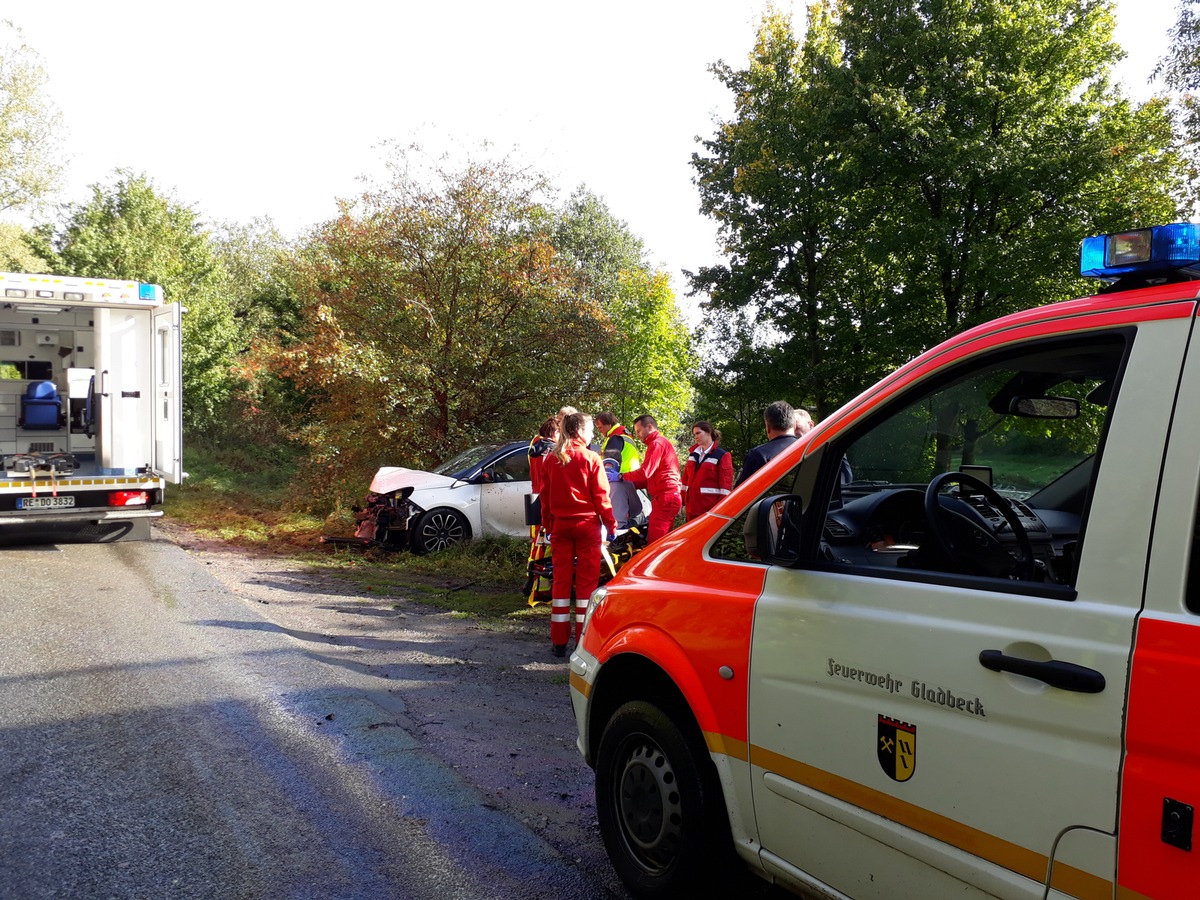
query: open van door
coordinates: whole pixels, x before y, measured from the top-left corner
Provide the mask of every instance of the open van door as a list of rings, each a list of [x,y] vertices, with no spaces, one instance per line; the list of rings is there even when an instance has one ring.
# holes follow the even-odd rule
[[[154,314],[153,359],[154,385],[154,400],[153,433],[154,455],[152,464],[154,472],[170,483],[181,483],[184,476],[182,465],[182,426],[181,303],[170,303]]]

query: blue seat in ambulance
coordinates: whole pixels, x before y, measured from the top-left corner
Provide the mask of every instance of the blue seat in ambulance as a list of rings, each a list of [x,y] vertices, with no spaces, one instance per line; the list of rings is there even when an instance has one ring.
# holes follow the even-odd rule
[[[54,383],[50,381],[38,381],[29,384],[24,395],[21,396],[21,415],[19,425],[26,430],[56,430],[62,427],[62,402]]]

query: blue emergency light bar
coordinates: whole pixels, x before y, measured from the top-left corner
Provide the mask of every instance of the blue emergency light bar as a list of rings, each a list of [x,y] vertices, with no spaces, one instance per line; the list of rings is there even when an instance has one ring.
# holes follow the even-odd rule
[[[1080,271],[1082,276],[1114,279],[1126,275],[1138,273],[1147,274],[1200,266],[1200,225],[1191,223],[1172,224],[1086,238],[1082,241]]]

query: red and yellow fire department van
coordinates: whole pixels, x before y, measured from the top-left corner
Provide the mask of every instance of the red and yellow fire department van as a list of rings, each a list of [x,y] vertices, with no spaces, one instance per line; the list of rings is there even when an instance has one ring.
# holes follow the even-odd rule
[[[836,898],[1200,898],[1200,844],[1194,840],[1195,807],[1200,803],[1200,356],[1200,226],[1185,223],[1086,240],[1081,271],[1109,282],[1096,296],[1022,312],[976,327],[926,352],[832,415],[704,516],[655,543],[591,598],[582,644],[571,657],[571,691],[582,755],[595,770],[599,821],[608,852],[623,881],[640,897],[702,896],[737,856],[763,877],[802,893]]]

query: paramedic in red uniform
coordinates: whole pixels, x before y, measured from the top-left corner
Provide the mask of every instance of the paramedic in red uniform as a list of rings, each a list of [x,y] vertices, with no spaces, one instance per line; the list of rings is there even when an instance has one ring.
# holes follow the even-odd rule
[[[615,531],[616,524],[609,497],[608,485],[600,456],[587,448],[593,437],[592,418],[587,414],[573,413],[563,416],[557,445],[544,464],[541,493],[543,524],[550,537],[554,560],[551,608],[551,641],[554,655],[564,657],[571,630],[571,589],[574,581],[576,636],[577,644],[581,634],[588,601],[600,578],[602,527],[610,537]]]
[[[544,465],[555,444],[558,435],[559,421],[557,417],[550,417],[543,422],[537,435],[532,438],[528,451],[530,462],[530,469],[532,493],[538,496],[541,492],[542,476]]]
[[[683,475],[684,495],[686,518],[690,521],[710,509],[732,490],[733,474],[732,456],[719,446],[720,434],[709,421],[698,421],[691,427],[695,444],[690,450]]]
[[[626,473],[606,473],[610,481],[627,481],[639,488],[645,488],[650,495],[652,504],[647,527],[647,542],[651,543],[668,533],[682,505],[679,462],[675,449],[671,442],[659,432],[656,420],[650,415],[643,415],[634,420],[634,433],[646,448],[641,467]]]

